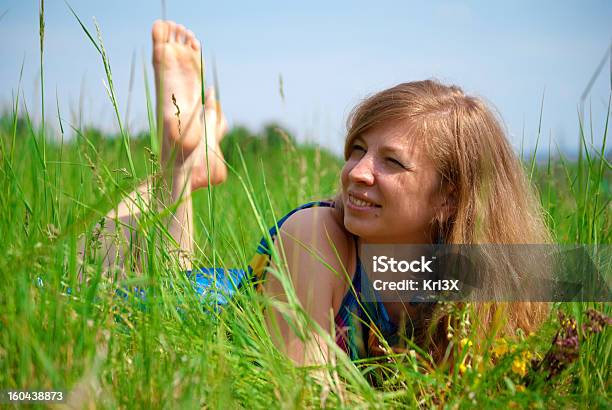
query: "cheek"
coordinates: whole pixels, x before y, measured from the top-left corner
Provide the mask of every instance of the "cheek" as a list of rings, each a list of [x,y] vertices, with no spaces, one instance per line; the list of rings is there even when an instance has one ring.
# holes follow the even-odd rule
[[[430,220],[438,204],[437,186],[433,186],[430,181],[419,178],[414,178],[414,175],[408,175],[400,180],[391,181],[383,188],[382,184],[379,185],[384,192],[384,196],[387,212],[387,217],[394,219],[410,220],[414,223],[420,224]]]
[[[351,163],[351,161],[347,161],[344,165],[341,171],[341,175],[340,175],[342,187],[346,188],[348,184],[348,176],[353,166]]]

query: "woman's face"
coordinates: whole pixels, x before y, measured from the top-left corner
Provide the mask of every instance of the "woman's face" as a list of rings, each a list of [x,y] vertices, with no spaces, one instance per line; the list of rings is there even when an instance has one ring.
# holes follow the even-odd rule
[[[348,231],[358,236],[366,243],[431,243],[431,222],[444,201],[440,188],[440,177],[432,161],[426,154],[423,146],[410,131],[410,127],[392,122],[369,130],[355,139],[350,148],[349,157],[342,170],[341,176],[344,213],[344,225]]]

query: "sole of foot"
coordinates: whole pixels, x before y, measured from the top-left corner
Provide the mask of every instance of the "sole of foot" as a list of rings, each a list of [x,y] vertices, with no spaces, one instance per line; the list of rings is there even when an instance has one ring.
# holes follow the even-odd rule
[[[162,159],[165,161],[174,160],[175,164],[189,166],[191,174],[191,186],[193,190],[204,187],[210,184],[215,185],[224,181],[228,175],[219,144],[227,130],[227,123],[212,90],[207,89],[203,116],[202,103],[202,78],[201,47],[193,32],[174,22],[157,20],[153,25],[152,31],[153,47],[153,63],[155,74],[158,117],[163,123]]]

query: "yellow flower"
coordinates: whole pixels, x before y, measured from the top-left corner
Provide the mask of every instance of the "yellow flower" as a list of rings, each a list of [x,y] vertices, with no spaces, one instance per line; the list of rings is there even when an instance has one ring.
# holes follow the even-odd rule
[[[498,358],[502,356],[508,352],[508,346],[506,340],[502,338],[503,339],[497,339],[494,343],[492,349],[494,356]]]
[[[517,374],[523,377],[527,374],[527,362],[526,360],[522,360],[518,357],[516,357],[513,362],[512,365],[512,371]]]
[[[467,343],[468,347],[471,347],[473,345],[472,341],[467,339],[468,338],[464,338],[460,340],[460,346],[462,350],[466,345]]]
[[[521,384],[519,384],[515,386],[516,391],[519,392],[524,392],[525,390],[525,386]]]
[[[522,358],[526,361],[532,360],[531,359],[535,356],[529,351],[523,351],[521,354]]]
[[[459,366],[459,372],[462,374],[466,372],[467,370],[467,366],[465,364],[461,363]]]

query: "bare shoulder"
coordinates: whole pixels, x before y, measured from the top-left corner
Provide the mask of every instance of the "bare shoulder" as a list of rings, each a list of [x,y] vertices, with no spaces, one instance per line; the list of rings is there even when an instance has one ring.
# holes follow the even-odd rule
[[[322,255],[330,256],[334,255],[336,259],[340,258],[344,262],[349,261],[350,252],[352,243],[352,238],[341,224],[336,217],[334,209],[327,207],[313,207],[298,211],[289,218],[283,225],[280,230],[281,239],[285,250],[289,247],[297,246],[307,251],[313,251]]]
[[[324,286],[330,290],[343,289],[347,272],[352,272],[351,262],[354,258],[352,238],[337,218],[334,209],[327,207],[314,207],[301,210],[290,216],[288,220],[282,225],[275,245],[284,257],[291,274],[296,284],[315,283],[320,292]]]

